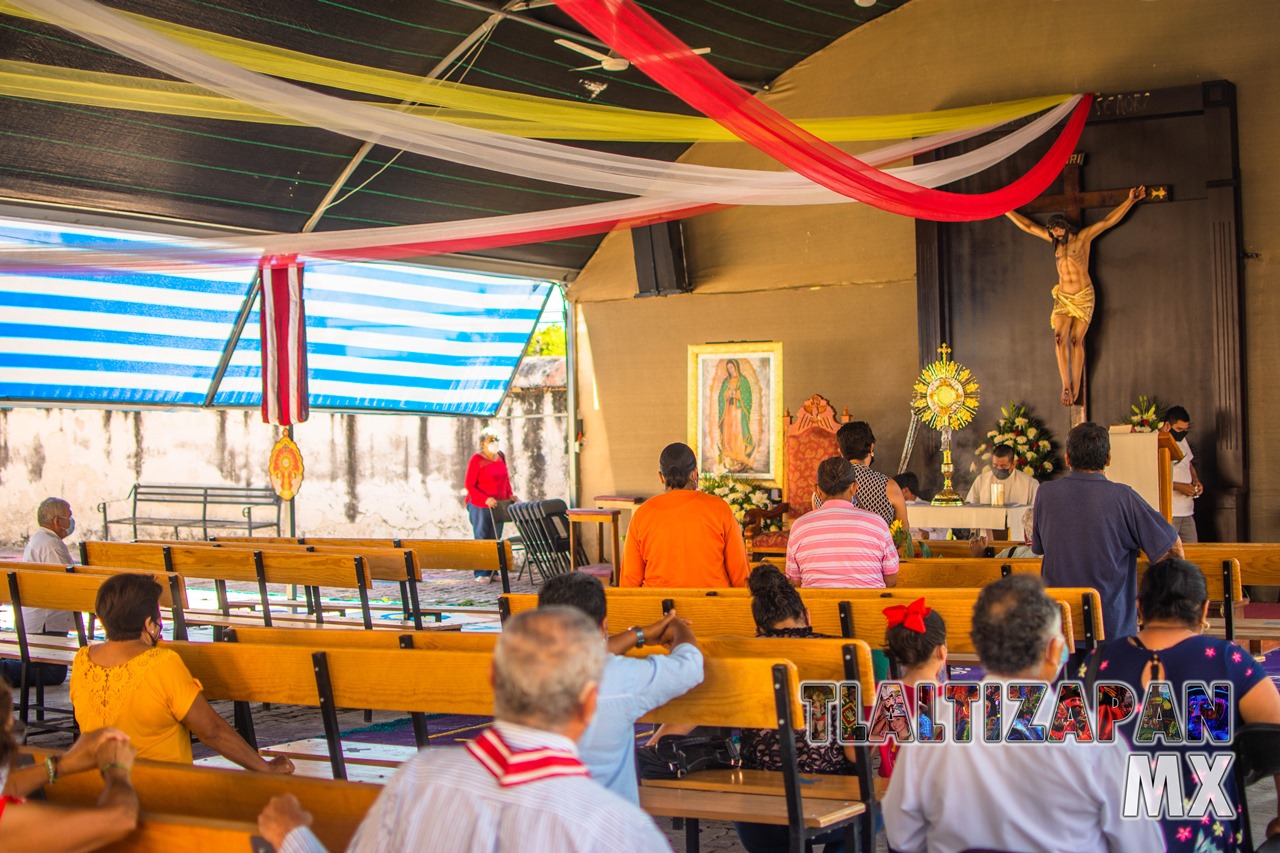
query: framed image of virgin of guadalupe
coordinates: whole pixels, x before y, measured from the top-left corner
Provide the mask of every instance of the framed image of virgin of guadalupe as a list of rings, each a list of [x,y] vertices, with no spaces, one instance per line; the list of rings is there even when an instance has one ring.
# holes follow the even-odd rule
[[[782,343],[692,344],[689,348],[689,393],[688,442],[697,456],[700,472],[713,475],[727,475],[757,481],[763,486],[778,486],[782,480]]]

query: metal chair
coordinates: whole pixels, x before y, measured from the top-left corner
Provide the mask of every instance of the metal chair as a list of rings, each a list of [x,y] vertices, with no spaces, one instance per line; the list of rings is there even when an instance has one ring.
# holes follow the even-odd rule
[[[500,524],[514,523],[514,519],[509,510],[516,503],[513,501],[497,501],[494,507],[490,508],[491,521],[496,535]],[[522,536],[518,535],[507,538],[511,546],[514,558],[515,552],[521,552],[521,567],[516,579],[521,579],[529,563]]]
[[[1234,771],[1242,821],[1243,850],[1255,851],[1248,801],[1247,788],[1261,779],[1280,774],[1280,724],[1253,723],[1243,726],[1235,732],[1232,748],[1235,755]],[[1273,851],[1280,848],[1274,839],[1255,849],[1262,851]]]

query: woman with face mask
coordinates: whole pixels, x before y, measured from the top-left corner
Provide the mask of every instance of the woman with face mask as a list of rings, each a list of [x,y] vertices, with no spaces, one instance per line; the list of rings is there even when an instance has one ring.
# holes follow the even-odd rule
[[[499,502],[513,500],[513,494],[506,462],[498,433],[487,427],[480,434],[480,451],[472,456],[465,476],[466,504],[475,539],[501,539],[503,523],[494,521],[492,510]],[[494,572],[478,571],[473,574],[476,581],[482,583],[491,582]]]
[[[203,696],[201,688],[176,652],[161,645],[162,628],[160,605],[161,586],[148,574],[122,574],[111,577],[99,588],[94,609],[105,630],[107,641],[80,649],[73,662],[69,694],[80,730],[88,733],[107,726],[125,732],[140,758],[188,764],[192,762],[191,733],[225,757],[248,770],[288,775],[295,769],[290,759],[282,756],[266,761],[221,717]]]

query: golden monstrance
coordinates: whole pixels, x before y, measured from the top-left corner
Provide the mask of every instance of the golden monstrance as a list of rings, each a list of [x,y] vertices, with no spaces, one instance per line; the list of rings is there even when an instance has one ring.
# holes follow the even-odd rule
[[[949,360],[950,347],[945,342],[938,348],[941,358],[925,366],[913,386],[912,408],[914,415],[929,426],[941,432],[943,459],[941,469],[944,479],[944,487],[930,502],[934,505],[961,505],[965,501],[952,487],[951,476],[954,470],[951,452],[951,435],[954,430],[962,429],[971,423],[979,403],[979,385],[971,371],[959,363]]]

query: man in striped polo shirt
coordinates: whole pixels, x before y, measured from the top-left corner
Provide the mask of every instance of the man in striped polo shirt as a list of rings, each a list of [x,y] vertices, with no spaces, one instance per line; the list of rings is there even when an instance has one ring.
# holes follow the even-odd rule
[[[789,532],[785,574],[798,586],[834,588],[863,587],[891,587],[896,585],[899,565],[897,550],[888,526],[881,516],[856,507],[852,502],[856,486],[856,471],[844,457],[833,457],[822,462],[818,469],[818,493],[821,500],[819,508],[805,514],[794,522]]]

